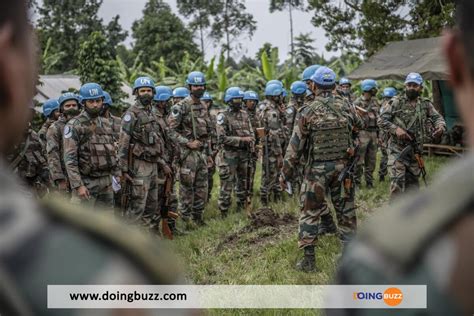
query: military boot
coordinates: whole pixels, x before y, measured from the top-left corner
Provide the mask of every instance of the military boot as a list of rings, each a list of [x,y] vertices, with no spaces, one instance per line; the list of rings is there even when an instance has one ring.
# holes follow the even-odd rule
[[[308,246],[304,248],[304,256],[296,265],[296,269],[305,272],[312,272],[316,271],[315,252],[315,247],[313,246]]]
[[[380,175],[379,178],[379,182],[384,182],[385,180],[385,175]]]
[[[366,187],[369,189],[372,189],[373,188],[373,184],[370,180],[370,182],[367,181],[366,183]]]
[[[325,214],[321,216],[321,217],[318,229],[318,234],[321,235],[326,235],[335,234],[337,231],[337,227],[335,223],[331,214]]]
[[[183,236],[188,234],[184,231],[179,230],[176,225],[176,221],[168,221],[168,225],[174,237],[175,236]]]

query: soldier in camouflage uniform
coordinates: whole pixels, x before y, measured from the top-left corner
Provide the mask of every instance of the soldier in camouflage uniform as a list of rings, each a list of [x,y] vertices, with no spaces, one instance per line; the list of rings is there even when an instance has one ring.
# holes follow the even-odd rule
[[[361,183],[362,174],[364,173],[366,185],[369,189],[373,187],[373,173],[375,169],[378,139],[378,131],[377,120],[379,115],[380,107],[376,99],[377,89],[377,85],[375,81],[371,79],[362,80],[361,86],[363,93],[358,99],[354,101],[354,105],[364,119],[365,125],[363,129],[359,131],[359,159],[357,167],[356,183],[360,185]]]
[[[58,119],[60,115],[59,110],[59,104],[57,99],[48,99],[43,105],[43,114],[46,119],[42,126],[38,132],[38,135],[40,139],[43,148],[43,152],[46,153],[46,142],[47,144],[46,135],[47,131],[52,124],[54,122]]]
[[[259,100],[258,94],[256,92],[249,90],[244,93],[243,101],[244,103],[243,109],[246,111],[254,131],[255,145],[255,149],[251,156],[251,158],[249,162],[250,166],[250,173],[249,178],[250,184],[248,187],[248,191],[247,193],[251,200],[253,195],[254,187],[254,181],[256,170],[258,158],[258,152],[257,148],[261,147],[260,139],[258,137],[256,129],[259,126],[257,114],[256,110],[258,106]]]
[[[297,263],[297,269],[309,272],[315,270],[315,244],[319,235],[318,228],[318,223],[321,213],[327,212],[328,206],[325,196],[329,192],[337,216],[339,228],[339,237],[343,243],[347,242],[356,229],[357,222],[356,217],[353,186],[346,186],[338,181],[338,177],[347,164],[352,146],[352,129],[353,125],[361,127],[363,123],[344,98],[333,95],[336,76],[332,70],[326,67],[320,67],[312,77],[311,88],[315,96],[314,102],[304,108],[295,126],[285,158],[282,174],[282,185],[293,176],[295,166],[299,164],[301,156],[307,151],[309,156],[305,169],[305,176],[301,191],[300,202],[301,212],[299,222],[298,247],[304,250],[305,257]]]
[[[164,150],[164,144],[158,133],[159,129],[158,120],[152,109],[152,103],[155,92],[155,86],[153,80],[147,77],[139,77],[134,81],[133,92],[136,98],[136,103],[125,112],[122,118],[122,129],[119,144],[119,164],[125,181],[122,187],[122,195],[127,195],[128,200],[126,205],[122,205],[127,219],[132,222],[140,222],[146,226],[153,225],[152,220],[157,216],[159,193],[159,167],[163,173],[168,175],[172,173],[171,169],[163,158]]]
[[[381,153],[381,158],[379,166],[379,182],[383,182],[388,172],[388,143],[390,135],[386,133],[382,130],[379,130],[379,146]],[[383,102],[380,109],[380,115],[382,114],[385,108],[389,102],[397,93],[396,89],[392,87],[384,88],[383,95]]]
[[[283,144],[285,140],[285,130],[282,118],[282,114],[279,108],[279,103],[281,99],[282,88],[277,83],[267,85],[265,89],[266,105],[259,114],[259,129],[265,133],[260,140],[262,144],[262,171],[260,193],[260,198],[263,205],[267,205],[272,199],[272,194],[274,202],[280,200],[282,190],[278,182],[279,173],[283,162]],[[260,131],[259,136],[262,136]]]
[[[356,240],[350,244],[342,258],[337,277],[338,283],[346,285],[373,284],[427,284],[427,309],[399,309],[383,310],[386,315],[472,315],[474,311],[474,302],[472,298],[474,278],[472,245],[474,241],[474,157],[471,153],[464,158],[451,163],[431,186],[415,195],[407,194],[402,200],[371,218],[362,228]],[[458,6],[455,21],[459,24],[455,30],[445,32],[443,42],[451,80],[450,85],[457,101],[457,108],[468,129],[468,141],[470,148],[474,147],[474,114],[472,104],[474,97],[473,44],[471,40],[474,36],[474,1],[462,0],[457,2]],[[326,310],[328,316],[339,316],[354,315],[354,309],[343,310]],[[366,316],[382,314],[380,309],[358,309],[357,315]]]
[[[179,193],[180,211],[183,219],[189,223],[190,218],[199,225],[204,225],[203,213],[208,194],[208,167],[213,164],[211,148],[210,144],[212,132],[212,128],[207,111],[201,104],[200,99],[204,94],[206,87],[206,82],[203,74],[199,72],[191,72],[188,76],[186,82],[191,92],[190,96],[173,106],[171,110],[171,114],[168,118],[170,131],[170,137],[172,141],[180,146],[180,155],[178,164],[179,168],[179,183],[180,181]]]
[[[60,192],[65,193],[70,192],[70,187],[64,162],[63,137],[63,132],[68,121],[79,114],[80,112],[79,96],[71,92],[67,92],[60,96],[59,101],[59,111],[61,115],[58,120],[53,123],[48,129],[46,136],[47,138],[46,149],[48,166],[52,181],[55,186]]]
[[[64,129],[63,141],[64,155],[64,162],[68,177],[70,186],[73,191],[71,201],[73,203],[87,203],[99,209],[113,209],[112,175],[120,179],[120,172],[118,168],[112,128],[109,121],[99,116],[102,107],[103,97],[102,87],[95,83],[87,83],[80,88],[80,95],[84,109],[81,114],[69,120]]]
[[[173,90],[173,93],[172,102],[174,106],[186,98],[189,97],[190,94],[188,89],[184,87],[178,87]]]
[[[339,80],[339,87],[337,91],[338,94],[342,97],[347,99],[350,104],[351,104],[356,100],[356,96],[353,94],[351,89],[352,85],[351,81],[347,78],[344,77]]]
[[[254,132],[247,112],[242,109],[242,103],[244,94],[239,87],[231,87],[226,90],[224,100],[228,105],[228,109],[217,116],[217,132],[221,158],[219,162],[218,169],[221,182],[218,204],[219,209],[223,217],[227,216],[228,211],[231,205],[231,197],[234,186],[237,200],[237,207],[238,211],[242,210],[246,202],[250,185],[249,177],[250,173],[249,165],[254,147],[255,140],[254,136]]]
[[[421,98],[420,96],[423,86],[423,80],[420,74],[414,73],[410,73],[405,80],[405,94],[393,98],[384,109],[383,113],[379,120],[379,125],[385,132],[391,136],[389,146],[390,151],[388,164],[391,170],[391,184],[390,188],[391,198],[404,191],[410,188],[418,188],[418,179],[421,173],[420,166],[415,158],[414,151],[418,151],[421,155],[423,151],[423,144],[439,141],[446,128],[445,122],[443,118],[436,110],[430,100]],[[404,150],[409,144],[415,147],[410,155],[401,155]]]

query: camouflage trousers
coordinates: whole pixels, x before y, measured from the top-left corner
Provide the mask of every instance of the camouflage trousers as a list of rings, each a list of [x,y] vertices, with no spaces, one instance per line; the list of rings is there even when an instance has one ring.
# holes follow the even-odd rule
[[[136,159],[135,158],[130,174],[134,180],[131,184],[130,199],[125,211],[125,215],[128,221],[137,222],[141,221],[145,225],[149,225],[157,210],[158,202],[158,167],[157,163]]]
[[[210,201],[212,193],[213,185],[214,184],[213,177],[216,170],[215,164],[212,164],[214,165],[210,168],[208,168],[208,192],[207,201]]]
[[[401,193],[406,191],[410,189],[419,189],[419,183],[418,179],[421,173],[421,171],[416,160],[410,161],[409,163],[398,160],[399,152],[395,151],[390,153],[389,158],[389,164],[391,176],[390,193],[390,200],[392,200],[396,197]]]
[[[380,147],[381,154],[381,158],[379,166],[379,177],[385,177],[388,173],[388,159],[389,161],[388,154],[388,149],[386,144],[383,144],[385,145]]]
[[[107,176],[95,177],[89,177],[83,176],[82,179],[83,182],[89,192],[90,198],[87,200],[81,199],[77,194],[75,189],[71,195],[71,203],[76,204],[83,204],[95,209],[100,210],[112,211],[114,202],[113,197],[112,182],[111,175],[105,175]]]
[[[192,218],[194,220],[202,220],[203,213],[208,194],[208,180],[207,157],[205,153],[197,151],[191,151],[181,163],[179,170],[179,209],[184,221]]]
[[[231,198],[234,187],[236,195],[238,210],[242,209],[245,203],[249,189],[248,188],[248,176],[249,170],[248,171],[249,157],[247,152],[243,152],[241,153],[224,151],[218,167],[220,182],[220,190],[218,204],[219,209],[223,214],[227,213],[231,205]]]
[[[250,185],[249,185],[247,194],[251,197],[253,196],[254,186],[254,182],[257,165],[258,157],[258,156],[255,152],[255,155],[250,159],[249,164],[250,172],[249,177],[250,177],[249,181]]]
[[[263,154],[262,161],[262,167],[260,193],[260,197],[263,205],[267,205],[271,200],[278,201],[281,197],[282,190],[279,183],[280,167],[278,162],[278,158],[270,155],[268,159],[268,175],[267,173],[266,158]],[[271,197],[273,193],[273,198]]]
[[[360,144],[359,147],[359,160],[357,165],[356,180],[355,180],[357,184],[360,184],[362,180],[362,174],[364,174],[365,180],[367,184],[373,184],[373,175],[376,165],[377,141],[378,140],[376,131],[368,131],[364,130],[359,133]]]
[[[158,229],[160,223],[162,219],[161,211],[164,206],[165,208],[166,196],[166,192],[165,181],[164,177],[160,176],[158,180],[158,195],[159,197],[157,209],[152,219],[150,226],[151,228]],[[173,181],[172,191],[171,192],[169,204],[169,209],[167,210],[177,213],[177,199],[174,187],[175,181]],[[170,226],[175,225],[176,220],[170,216],[168,219],[168,223]]]
[[[300,201],[300,209],[298,245],[300,249],[315,244],[318,236],[318,226],[321,216],[330,214],[330,210],[326,198],[327,191],[335,210],[338,224],[339,238],[344,242],[348,242],[355,232],[357,225],[355,202],[354,203],[355,192],[354,188],[346,190],[338,180],[338,176],[345,166],[345,161],[339,160],[340,161],[314,163],[309,170],[306,170],[305,177],[301,188]]]

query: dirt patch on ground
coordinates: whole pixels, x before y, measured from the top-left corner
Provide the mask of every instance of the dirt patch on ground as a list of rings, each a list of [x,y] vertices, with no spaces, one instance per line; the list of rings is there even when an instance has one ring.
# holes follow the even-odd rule
[[[274,211],[270,208],[262,208],[251,214],[249,223],[238,231],[226,236],[217,246],[215,252],[218,253],[227,248],[234,247],[241,242],[247,245],[258,245],[265,244],[271,240],[275,240],[276,235],[286,236],[288,232],[293,230],[296,226],[296,217],[292,214],[289,213],[279,214]]]

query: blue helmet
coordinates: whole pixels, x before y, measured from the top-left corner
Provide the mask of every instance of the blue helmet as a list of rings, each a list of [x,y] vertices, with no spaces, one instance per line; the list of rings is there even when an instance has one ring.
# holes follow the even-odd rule
[[[164,86],[156,86],[155,89],[154,101],[167,101],[172,97],[173,93],[172,89],[170,87]]]
[[[66,92],[61,95],[58,100],[59,104],[59,106],[62,106],[63,103],[70,100],[74,100],[79,103],[80,103],[80,100],[78,95],[74,93],[70,92]]]
[[[321,86],[331,86],[335,84],[336,80],[336,75],[333,70],[327,67],[321,65],[311,77],[311,80],[317,84]]]
[[[202,101],[212,101],[213,99],[211,95],[207,92],[206,91],[200,99]]]
[[[154,90],[155,86],[154,80],[148,77],[138,77],[134,82],[133,89],[133,93],[135,93],[137,89],[146,87],[150,88]]]
[[[420,85],[424,84],[423,83],[423,79],[422,76],[418,73],[409,73],[406,78],[405,83],[405,84],[410,83],[414,83]]]
[[[104,105],[108,106],[112,106],[113,102],[113,101],[109,93],[105,91],[103,92],[104,94]]]
[[[344,77],[339,80],[339,85],[352,85],[351,81],[348,78]]]
[[[267,82],[266,85],[267,86],[271,84],[276,84],[280,86],[280,88],[283,88],[283,83],[279,80],[271,80]]]
[[[49,117],[54,111],[59,109],[59,103],[57,99],[48,99],[48,100],[44,102],[42,107],[43,109],[43,114],[45,117]]]
[[[322,66],[316,64],[314,65],[312,65],[304,69],[304,70],[301,76],[302,77],[302,81],[306,81],[311,79],[312,75],[316,72],[316,70]]]
[[[224,102],[227,103],[231,101],[233,99],[239,98],[243,99],[244,95],[244,92],[238,87],[231,87],[226,90],[224,98]]]
[[[177,87],[179,88],[175,88],[172,93],[173,97],[185,98],[189,96],[190,94],[188,89],[183,87]]]
[[[282,95],[283,97],[287,97],[288,95],[287,91],[285,91],[287,90],[283,88],[282,91]]]
[[[305,83],[302,81],[296,81],[292,83],[290,88],[293,95],[301,95],[305,93],[307,88],[306,83]]]
[[[383,97],[387,97],[390,98],[394,97],[397,93],[397,90],[395,88],[391,87],[388,87],[383,90]]]
[[[372,79],[366,79],[362,81],[361,84],[362,91],[367,92],[373,89],[378,87],[376,81]]]
[[[280,96],[283,92],[282,86],[281,88],[279,84],[274,83],[266,86],[265,91],[265,96]]]
[[[252,100],[259,101],[259,98],[257,93],[251,90],[249,90],[244,93],[243,101],[248,100]]]
[[[205,77],[203,73],[198,71],[194,71],[190,73],[189,73],[186,80],[186,84],[191,85],[205,85],[206,83]]]
[[[104,98],[104,93],[100,85],[96,83],[87,83],[80,87],[79,94],[81,98],[81,101],[92,100],[102,98]]]

